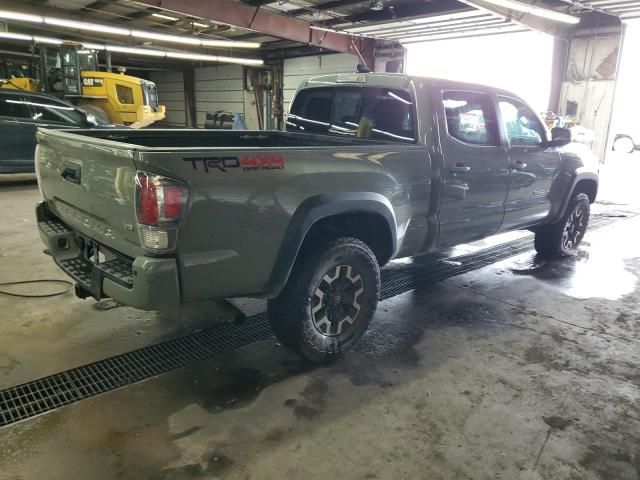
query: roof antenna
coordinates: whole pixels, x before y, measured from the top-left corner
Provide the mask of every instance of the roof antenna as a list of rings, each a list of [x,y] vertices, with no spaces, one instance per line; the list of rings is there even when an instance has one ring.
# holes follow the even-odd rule
[[[371,71],[366,65],[361,63],[357,65],[357,73],[371,73]]]

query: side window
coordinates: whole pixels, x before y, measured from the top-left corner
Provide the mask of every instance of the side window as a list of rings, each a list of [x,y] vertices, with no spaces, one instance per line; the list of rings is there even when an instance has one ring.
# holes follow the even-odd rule
[[[359,127],[358,136],[362,138],[369,138],[378,140],[408,142],[412,143],[415,141],[414,134],[413,117],[414,105],[409,93],[401,90],[379,89],[369,88],[367,92],[365,103],[361,117]]]
[[[0,116],[12,117],[20,119],[24,119],[31,118],[31,115],[24,99],[14,95],[0,95]]]
[[[121,85],[116,85],[116,90],[118,101],[122,104],[134,104],[133,96],[133,92],[132,88]]]
[[[493,106],[489,95],[482,93],[458,91],[444,91],[443,96],[443,103],[447,126],[447,130],[450,136],[462,142],[473,145],[486,146],[498,146],[498,133]]]
[[[306,131],[314,133],[327,133],[330,125],[331,109],[333,94],[333,90],[328,88],[314,88],[300,91],[296,96],[289,115],[287,119],[287,128],[295,130]]]
[[[540,145],[546,137],[546,131],[537,117],[530,108],[523,103],[513,99],[503,97],[499,97],[499,105],[502,122],[504,126],[511,146],[525,146]]]
[[[60,103],[43,98],[35,98],[26,102],[31,112],[31,118],[36,121],[47,122],[57,122],[77,125],[81,125],[85,118],[83,114],[71,106]]]

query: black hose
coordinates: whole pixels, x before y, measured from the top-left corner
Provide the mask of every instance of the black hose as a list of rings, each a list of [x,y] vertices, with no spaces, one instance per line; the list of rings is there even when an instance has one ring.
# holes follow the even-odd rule
[[[40,279],[36,280],[31,280],[0,283],[0,287],[5,286],[9,286],[44,283],[53,283],[65,285],[68,287],[57,292],[42,294],[22,294],[0,289],[0,294],[16,297],[27,298],[42,298],[62,295],[69,292],[74,288],[74,284],[71,282],[66,280],[52,279]]]

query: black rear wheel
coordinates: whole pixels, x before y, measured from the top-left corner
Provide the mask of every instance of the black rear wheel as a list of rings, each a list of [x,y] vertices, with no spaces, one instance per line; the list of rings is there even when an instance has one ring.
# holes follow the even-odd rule
[[[310,361],[323,362],[331,360],[350,348],[362,337],[376,309],[380,288],[380,272],[375,256],[366,244],[354,238],[344,237],[333,241],[318,248],[306,248],[302,251],[286,286],[277,298],[268,302],[268,313],[270,322],[276,336],[282,343]]]

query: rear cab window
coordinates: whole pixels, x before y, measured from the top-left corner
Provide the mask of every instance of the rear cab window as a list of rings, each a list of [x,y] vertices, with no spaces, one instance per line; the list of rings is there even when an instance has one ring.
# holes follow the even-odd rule
[[[408,143],[415,143],[415,106],[410,94],[406,91],[379,87],[316,87],[302,90],[296,95],[286,123],[288,131],[297,131],[338,136],[350,136],[356,138]]]

